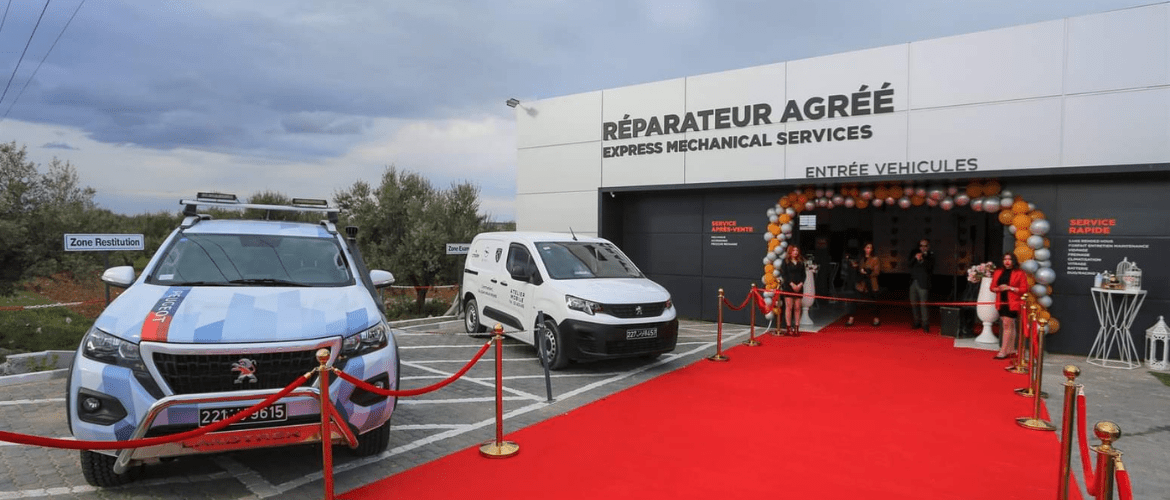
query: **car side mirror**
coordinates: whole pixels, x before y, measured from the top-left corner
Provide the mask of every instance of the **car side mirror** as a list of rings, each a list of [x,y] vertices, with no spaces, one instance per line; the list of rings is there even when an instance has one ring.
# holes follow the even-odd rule
[[[390,286],[395,282],[395,278],[390,272],[382,270],[371,270],[369,273],[371,282],[375,288],[382,288]]]
[[[135,272],[133,266],[119,266],[106,269],[101,276],[101,280],[108,285],[121,288],[128,288],[135,280]]]

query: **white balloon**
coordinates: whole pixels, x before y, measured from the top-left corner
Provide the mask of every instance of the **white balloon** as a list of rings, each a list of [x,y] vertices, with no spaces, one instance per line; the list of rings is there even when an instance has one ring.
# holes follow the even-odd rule
[[[965,193],[961,193],[955,196],[955,202],[956,206],[965,206],[969,204],[971,200],[969,196]]]
[[[913,196],[915,192],[914,188],[912,186],[908,186],[904,188],[903,189],[903,195],[909,197],[909,196]]]
[[[796,215],[796,211],[792,208],[788,208],[787,210],[786,208],[785,214],[789,215],[790,218],[795,216]]]
[[[982,198],[978,198],[970,201],[970,205],[973,210],[978,212],[983,210],[983,204],[984,200]]]
[[[779,268],[779,266],[774,266],[773,275],[775,277],[779,277],[780,273]],[[780,260],[777,260],[777,262],[780,262]]]
[[[774,317],[775,316],[774,312],[770,311],[769,312],[765,314],[765,318],[769,320],[772,320]]]
[[[780,246],[779,244],[779,249],[783,252],[786,250],[789,244],[785,241],[781,241]],[[780,260],[775,261],[780,263]]]
[[[791,233],[793,229],[791,223],[784,223],[786,224],[781,225],[781,232],[787,234]]]
[[[816,189],[814,193],[817,198],[825,196],[825,191],[822,189]]]
[[[843,204],[845,199],[843,195],[839,194],[836,194],[832,196],[831,200],[834,205],[841,205]]]
[[[1014,226],[1007,226],[1008,231],[1012,234],[1014,235],[1017,231],[1017,228]]]
[[[1037,283],[1031,287],[1030,292],[1034,297],[1042,297],[1047,296],[1047,285]]]
[[[942,200],[944,196],[944,191],[940,188],[934,187],[929,190],[928,195],[929,199],[933,200],[938,201]]]
[[[766,256],[763,260],[763,265],[768,265],[772,263],[775,259],[774,257],[770,258]],[[769,254],[770,257],[773,254]]]
[[[1031,233],[1037,235],[1045,235],[1049,232],[1050,228],[1050,224],[1047,220],[1043,219],[1035,219],[1031,224],[1029,228]]]
[[[1021,269],[1025,271],[1026,273],[1033,274],[1039,269],[1039,265],[1037,261],[1033,259],[1029,259],[1021,263]]]
[[[1000,198],[1000,203],[1002,207],[1009,207],[1014,203],[1014,199],[1009,197],[1004,197]]]
[[[1000,210],[1000,204],[998,199],[994,197],[988,197],[984,199],[983,206],[983,210],[986,212],[996,212]]]
[[[913,193],[915,196],[922,197],[926,197],[928,193],[926,188],[922,187],[918,187],[916,188],[915,188]]]
[[[773,214],[768,217],[770,223],[774,223],[778,222],[779,218],[774,214]]]
[[[848,208],[854,208],[856,204],[856,203],[853,197],[849,197],[844,199],[844,206]]]
[[[1026,243],[1028,247],[1034,250],[1044,248],[1044,236],[1035,235],[1033,234],[1027,238]]]
[[[1037,260],[1037,261],[1041,268],[1051,268],[1052,264],[1053,263],[1049,260]]]
[[[1039,248],[1034,250],[1034,259],[1038,261],[1047,261],[1051,259],[1051,250],[1047,248]]]
[[[1014,197],[1014,194],[1009,190],[1005,189],[1001,191],[999,195],[1000,197],[1009,198],[1009,199]]]
[[[767,216],[771,217],[776,215],[777,211],[775,208],[769,208],[766,213],[768,215]]]
[[[817,198],[815,203],[817,207],[822,207],[820,208],[826,207],[828,201],[829,200],[823,197],[818,197],[820,198]]]
[[[773,263],[774,268],[777,270],[779,269],[782,263],[782,260],[780,259],[776,259]]]
[[[1038,283],[1041,283],[1046,285],[1051,284],[1055,281],[1056,275],[1055,271],[1049,267],[1044,267],[1036,272],[1034,277]]]
[[[1035,210],[1036,208],[1035,204],[1029,202],[1028,204],[1027,202],[1028,211],[1030,212]]]
[[[874,198],[872,201],[872,206],[875,207],[881,207],[885,201],[881,198]]]
[[[779,257],[779,256],[775,254],[775,253],[771,251],[766,254],[765,259],[765,264],[769,263],[773,261]]]
[[[896,204],[897,200],[893,197],[892,196],[888,196],[885,200],[885,204],[888,205],[892,206]]]
[[[935,207],[939,205],[939,201],[934,198],[930,197],[929,196],[926,200],[926,204],[931,207]]]
[[[763,236],[764,240],[766,241],[770,241],[773,239],[774,235],[770,232],[765,232]]]
[[[1037,298],[1037,302],[1043,307],[1047,309],[1051,308],[1053,301],[1052,296],[1045,296],[1038,299]]]
[[[944,210],[951,210],[955,205],[955,200],[951,197],[947,195],[940,203],[941,208]]]
[[[905,209],[909,208],[912,204],[910,199],[906,197],[903,197],[898,200],[898,204],[901,208]]]
[[[810,200],[808,201],[807,201],[805,205],[805,209],[810,211],[815,209],[816,205],[814,201]]]
[[[952,185],[947,186],[946,193],[947,191],[947,195],[954,197],[958,192],[958,188],[956,185],[952,184]]]
[[[873,190],[866,188],[861,190],[859,194],[861,198],[868,201],[873,199],[874,195]]]

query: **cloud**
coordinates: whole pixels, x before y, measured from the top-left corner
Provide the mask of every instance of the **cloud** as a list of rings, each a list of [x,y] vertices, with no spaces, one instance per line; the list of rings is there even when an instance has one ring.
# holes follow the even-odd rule
[[[50,142],[45,144],[41,146],[42,148],[51,149],[76,150],[77,149],[64,142]]]

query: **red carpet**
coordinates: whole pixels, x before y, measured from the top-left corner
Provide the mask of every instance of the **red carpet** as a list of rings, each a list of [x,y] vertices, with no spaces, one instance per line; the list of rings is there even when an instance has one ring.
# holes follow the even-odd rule
[[[964,499],[1043,499],[1055,497],[1058,441],[1056,434],[1017,427],[1015,417],[1032,415],[1033,400],[1015,395],[1013,389],[1027,385],[1027,376],[1004,372],[1005,362],[990,359],[995,352],[953,348],[953,338],[922,334],[896,325],[842,327],[841,323],[799,338],[763,337],[764,346],[728,349],[729,363],[698,362],[551,420],[505,435],[522,448],[514,458],[495,460],[481,458],[473,447],[340,496],[345,499],[404,498],[418,499],[493,498],[528,499],[667,498]]]

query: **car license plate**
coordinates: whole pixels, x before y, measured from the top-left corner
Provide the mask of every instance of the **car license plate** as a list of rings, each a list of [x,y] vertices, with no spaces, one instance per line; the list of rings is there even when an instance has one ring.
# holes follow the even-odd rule
[[[641,329],[629,329],[626,333],[626,339],[629,340],[656,338],[657,336],[657,328],[645,328]]]
[[[282,403],[276,403],[261,409],[237,423],[279,422],[287,420],[286,404]],[[205,426],[227,419],[244,410],[251,407],[210,408],[199,410],[199,426]]]

